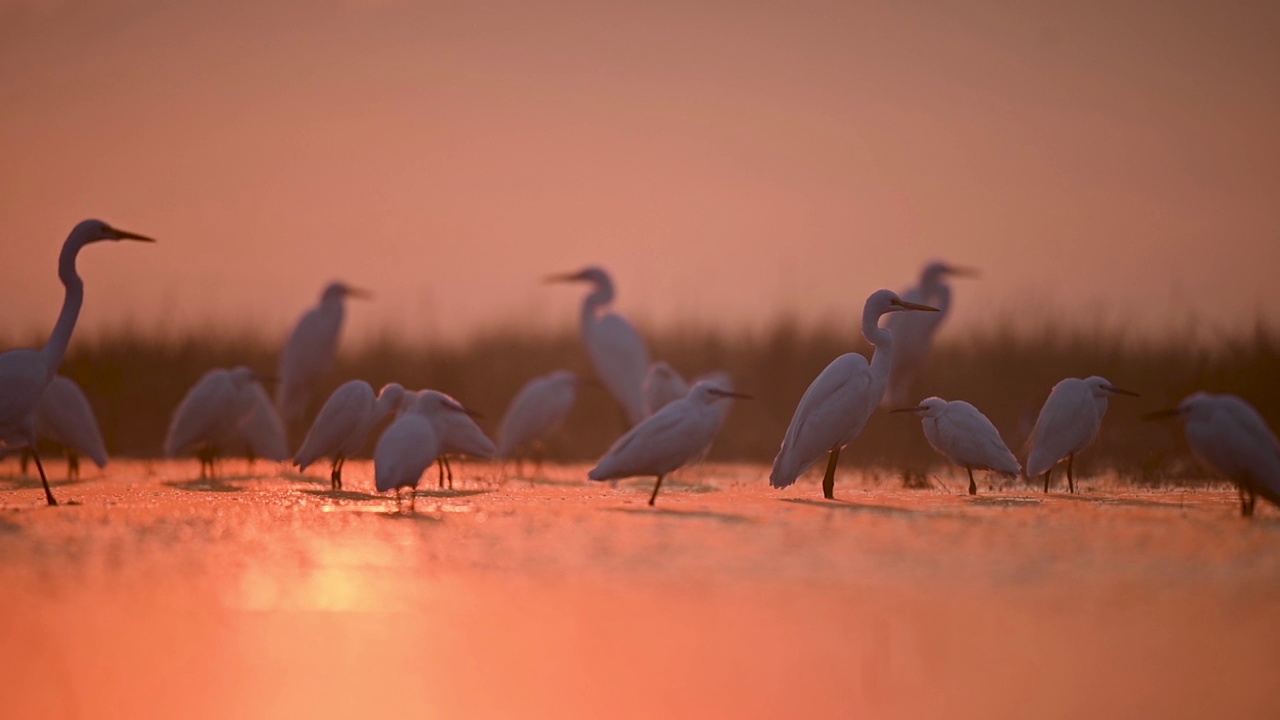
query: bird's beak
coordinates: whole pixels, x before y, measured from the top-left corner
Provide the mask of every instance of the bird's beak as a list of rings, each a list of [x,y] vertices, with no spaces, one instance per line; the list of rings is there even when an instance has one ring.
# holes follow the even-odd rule
[[[926,408],[919,406],[914,407],[899,408],[890,410],[890,413],[917,412],[921,412]]]
[[[1125,389],[1120,388],[1113,386],[1107,386],[1106,389],[1109,393],[1136,397],[1140,397],[1139,393]]]
[[[722,397],[745,399],[754,399],[752,395],[715,387],[709,388],[712,394]]]
[[[1156,421],[1178,416],[1181,414],[1178,408],[1174,407],[1141,414],[1140,419],[1144,421]]]
[[[974,268],[959,266],[948,266],[946,272],[949,275],[956,277],[975,278],[980,277],[980,271]]]
[[[547,284],[576,281],[581,279],[580,273],[559,273],[546,276],[543,278],[543,282]]]
[[[480,413],[470,409],[458,403],[449,403],[444,406],[450,409],[462,413],[474,418],[479,418],[484,416]]]
[[[153,238],[139,234],[114,228],[110,228],[110,229],[116,240],[132,240],[152,243],[157,242]]]
[[[929,311],[936,312],[940,309],[931,306],[904,301],[900,299],[894,299],[890,303],[906,310]]]
[[[357,287],[345,286],[345,294],[347,298],[366,299],[370,299],[373,297],[373,293],[369,290]]]

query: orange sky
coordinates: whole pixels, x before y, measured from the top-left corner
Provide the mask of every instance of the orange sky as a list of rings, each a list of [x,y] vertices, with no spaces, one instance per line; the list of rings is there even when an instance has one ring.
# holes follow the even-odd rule
[[[93,246],[80,257],[89,292],[81,328],[108,328],[124,322],[255,324],[280,333],[332,277],[373,288],[378,298],[351,311],[353,335],[386,326],[422,337],[458,338],[473,328],[513,321],[553,325],[573,323],[581,291],[539,285],[541,275],[599,262],[614,271],[621,311],[651,326],[676,321],[754,323],[785,314],[855,323],[869,291],[908,284],[924,259],[941,257],[983,269],[984,278],[959,287],[952,332],[1019,303],[1080,318],[1111,317],[1161,327],[1193,313],[1222,326],[1280,316],[1273,276],[1280,263],[1280,9],[1275,2],[947,2],[697,3],[300,1],[288,3],[126,0],[0,0],[0,299],[2,336],[51,327],[62,294],[53,272],[60,243],[77,220],[94,216],[161,239],[159,246]]]

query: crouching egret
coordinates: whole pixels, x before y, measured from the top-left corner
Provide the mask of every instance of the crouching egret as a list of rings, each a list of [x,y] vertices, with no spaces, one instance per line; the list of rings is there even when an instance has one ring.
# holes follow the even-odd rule
[[[690,385],[680,374],[665,361],[652,362],[641,387],[643,409],[646,417],[652,415],[666,405],[685,396],[688,392]]]
[[[329,458],[331,462],[331,490],[342,490],[341,471],[347,459],[363,452],[374,429],[389,418],[406,403],[408,395],[403,387],[397,383],[387,384],[375,395],[371,385],[363,380],[352,380],[338,387],[329,397],[317,416],[301,446],[294,456],[293,463],[302,471],[321,458]]]
[[[1236,484],[1240,495],[1242,516],[1252,517],[1258,494],[1280,507],[1280,441],[1255,408],[1236,395],[1198,392],[1187,397],[1176,407],[1147,414],[1143,418],[1179,417],[1185,421],[1184,432],[1193,454],[1209,469]]]
[[[891,316],[886,324],[894,336],[894,351],[889,370],[888,383],[882,405],[888,408],[899,408],[909,404],[912,387],[927,359],[936,333],[949,312],[951,303],[951,287],[944,281],[948,277],[977,277],[976,271],[939,262],[931,262],[922,269],[919,285],[904,292],[902,296],[905,301],[924,304],[938,308],[938,313],[925,315],[911,314]]]
[[[1139,396],[1134,392],[1116,387],[1100,375],[1086,378],[1066,378],[1055,385],[1042,408],[1028,440],[1029,448],[1026,464],[1026,474],[1029,479],[1044,474],[1044,492],[1048,492],[1052,468],[1060,461],[1066,460],[1069,491],[1074,493],[1073,463],[1074,455],[1092,443],[1099,432],[1102,419],[1108,409],[1108,396],[1113,395]]]
[[[510,458],[522,447],[532,444],[539,445],[563,423],[575,404],[579,378],[568,370],[559,370],[530,380],[520,389],[512,400],[499,426],[497,437],[497,456],[503,458]]]
[[[437,412],[432,415],[433,428],[439,443],[437,463],[440,471],[439,488],[445,488],[445,472],[448,471],[448,487],[452,489],[452,472],[447,456],[452,454],[457,455],[467,455],[491,460],[498,452],[494,444],[472,418],[480,416],[464,406],[454,398],[436,390],[424,390],[419,392],[419,396],[428,395],[436,395],[434,402],[441,407],[462,407],[464,412]]]
[[[0,449],[9,450],[24,447],[31,448],[49,505],[57,505],[36,449],[36,411],[45,390],[55,377],[64,357],[84,300],[84,284],[76,269],[76,257],[85,245],[106,240],[129,240],[155,242],[151,238],[114,228],[100,220],[85,220],[75,226],[64,242],[58,261],[58,275],[65,288],[63,303],[58,318],[47,342],[41,349],[15,349],[0,353]]]
[[[280,415],[287,428],[295,428],[305,414],[314,384],[332,369],[345,313],[345,299],[350,298],[369,298],[370,292],[334,281],[326,287],[317,306],[304,313],[292,331],[281,353],[277,372],[276,403]]]
[[[590,282],[595,288],[584,300],[581,312],[581,326],[582,340],[598,378],[623,409],[629,426],[633,426],[645,417],[640,389],[649,367],[649,354],[646,344],[632,324],[618,314],[607,310],[615,297],[614,285],[608,273],[599,267],[589,267],[577,272],[547,277],[546,282]]]
[[[406,487],[410,488],[410,510],[413,509],[414,494],[423,473],[435,461],[440,450],[440,443],[434,428],[433,418],[440,413],[466,413],[465,408],[440,393],[424,393],[416,396],[380,436],[374,449],[375,485],[378,492],[395,491],[398,506],[401,500],[401,490]]]
[[[913,412],[921,416],[924,434],[932,447],[954,464],[965,468],[969,478],[969,495],[977,495],[977,488],[973,475],[973,469],[987,470],[1011,477],[1020,475],[1021,467],[1014,455],[1008,448],[989,419],[967,401],[946,401],[937,397],[925,398],[917,407],[895,409],[891,412]]]
[[[721,421],[713,405],[717,400],[729,397],[746,398],[750,396],[721,388],[709,382],[698,382],[683,399],[671,403],[637,425],[615,442],[588,475],[591,480],[609,480],[635,476],[656,476],[656,482],[648,504],[654,505],[664,476],[698,457],[712,441]]]
[[[256,380],[245,384],[238,390],[247,396],[249,411],[236,430],[234,439],[229,443],[228,449],[233,452],[241,452],[252,461],[258,457],[276,462],[284,462],[290,458],[286,429],[270,397],[261,383]]]
[[[101,469],[108,463],[107,451],[93,411],[88,399],[79,385],[66,376],[58,375],[47,386],[37,408],[36,421],[38,436],[62,445],[67,454],[68,478],[79,477],[79,463],[78,454],[85,454]]]
[[[773,487],[784,488],[794,483],[798,476],[820,459],[824,453],[830,455],[823,483],[823,496],[833,499],[834,475],[840,451],[859,434],[879,403],[886,387],[894,348],[891,330],[879,326],[879,320],[885,314],[902,311],[937,311],[933,307],[906,301],[890,290],[879,290],[871,295],[865,303],[862,321],[862,334],[875,347],[870,364],[861,354],[847,353],[833,360],[817,377],[802,396],[773,464],[769,482]]]
[[[247,391],[251,384],[256,384],[255,373],[247,367],[239,366],[230,370],[216,369],[206,372],[191,388],[175,410],[169,426],[164,445],[165,455],[170,458],[194,448],[201,462],[200,477],[210,477],[215,473],[214,461],[223,448],[234,439],[241,425],[253,410],[253,394]]]

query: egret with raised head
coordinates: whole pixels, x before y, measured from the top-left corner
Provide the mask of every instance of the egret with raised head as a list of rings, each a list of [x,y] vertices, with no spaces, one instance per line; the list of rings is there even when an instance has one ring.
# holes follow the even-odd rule
[[[927,359],[937,332],[950,310],[952,296],[950,287],[946,282],[947,277],[977,277],[977,271],[935,261],[929,263],[922,269],[919,284],[903,292],[901,297],[908,302],[924,304],[938,309],[937,313],[921,314],[906,314],[891,316],[885,324],[894,336],[894,352],[889,368],[889,380],[882,404],[885,408],[899,408],[910,404],[912,388]]]
[[[306,412],[314,385],[332,369],[345,314],[345,301],[349,298],[369,298],[370,292],[334,281],[326,287],[317,306],[304,313],[292,331],[281,353],[277,372],[276,403],[281,419],[289,429],[296,427]]]

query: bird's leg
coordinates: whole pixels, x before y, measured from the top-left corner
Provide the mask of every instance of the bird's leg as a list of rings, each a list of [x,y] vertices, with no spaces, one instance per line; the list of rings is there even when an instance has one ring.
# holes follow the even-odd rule
[[[79,479],[80,471],[78,455],[75,451],[67,451],[67,469],[68,479]]]
[[[445,470],[447,471],[447,477],[448,489],[453,490],[453,475],[451,465],[446,455],[442,459],[444,463]]]
[[[830,451],[828,464],[823,481],[823,496],[827,499],[834,499],[834,482],[835,472],[840,452],[840,448],[835,448]]]
[[[1247,499],[1242,501],[1242,509],[1244,517],[1252,517],[1254,512],[1256,501],[1256,494],[1251,490],[1246,490]]]
[[[1047,494],[1049,490],[1050,479],[1051,469],[1044,472],[1044,488],[1043,492]]]
[[[34,460],[41,479],[46,496],[48,505],[55,506],[58,504],[52,493],[38,453],[32,446],[32,456]]]
[[[969,487],[968,491],[969,495],[977,495],[977,487],[972,473],[972,469],[966,466],[969,478]]]
[[[409,511],[412,515],[415,512],[416,488],[411,489],[409,496]]]
[[[24,477],[28,475],[29,465],[32,454],[31,449],[24,447],[20,457],[20,467],[21,475]]]
[[[438,457],[436,463],[438,471],[438,489],[445,489],[444,459],[444,455]]]
[[[1075,493],[1073,477],[1073,462],[1074,454],[1068,454],[1067,475],[1069,483],[1069,492],[1073,494]]]
[[[649,506],[654,506],[660,488],[664,478],[664,475],[659,475],[656,482],[650,498],[648,502]]]
[[[398,487],[395,489],[395,493],[396,507],[398,513],[401,508],[402,501],[401,492],[402,488]]]

